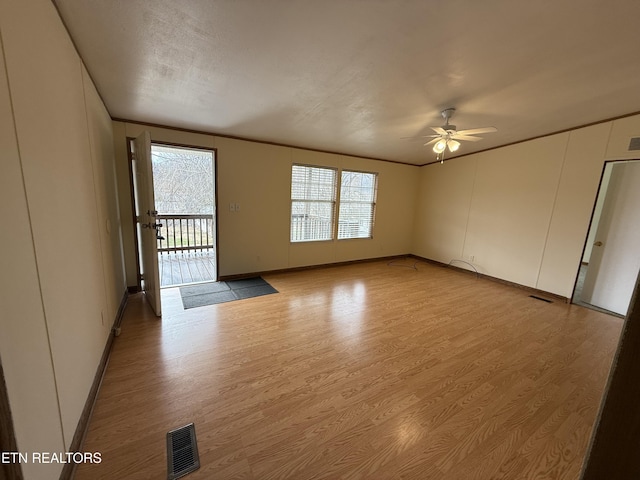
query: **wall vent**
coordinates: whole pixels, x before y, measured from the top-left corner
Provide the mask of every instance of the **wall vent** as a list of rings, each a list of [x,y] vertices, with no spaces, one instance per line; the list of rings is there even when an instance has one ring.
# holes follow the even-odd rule
[[[553,301],[539,296],[533,295],[529,295],[530,298],[534,298],[534,299],[542,301],[548,303],[553,303]]]
[[[640,149],[640,137],[634,137],[630,139],[629,147],[628,150],[631,151],[639,151]]]

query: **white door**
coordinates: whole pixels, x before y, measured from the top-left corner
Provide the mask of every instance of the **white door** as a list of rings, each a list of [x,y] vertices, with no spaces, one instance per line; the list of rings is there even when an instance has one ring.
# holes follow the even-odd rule
[[[624,162],[613,166],[612,172],[597,231],[581,296],[582,301],[622,315],[626,315],[640,267],[640,162]]]
[[[142,289],[155,314],[161,316],[160,286],[158,264],[157,237],[156,216],[151,159],[151,142],[149,132],[144,132],[134,140],[134,172],[137,190],[136,195],[138,206],[139,240],[140,256],[142,275]]]

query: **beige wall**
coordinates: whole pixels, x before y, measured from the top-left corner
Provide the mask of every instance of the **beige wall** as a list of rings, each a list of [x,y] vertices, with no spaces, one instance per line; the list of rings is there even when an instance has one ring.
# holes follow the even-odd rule
[[[150,130],[152,141],[172,142],[178,144],[217,149],[217,175],[219,254],[219,275],[224,276],[403,254],[410,253],[415,201],[418,183],[418,167],[246,141],[128,123],[114,122],[114,137],[118,168],[118,178],[128,285],[136,285],[132,211],[127,160],[126,138],[138,136],[144,130]],[[310,164],[379,172],[376,220],[373,238],[324,242],[290,243],[289,236],[291,167],[293,163]],[[238,203],[241,207],[239,212],[229,212],[229,203]]]
[[[0,214],[9,228],[0,228],[0,251],[3,273],[0,278],[0,351],[19,448],[31,451],[51,450],[56,451],[64,448],[52,361],[50,356],[47,331],[38,279],[38,274],[32,233],[29,218],[29,206],[23,182],[21,166],[6,76],[4,59],[0,57],[0,150],[2,169],[0,177]],[[47,468],[35,465],[25,466],[22,471],[30,478],[47,478]]]
[[[566,297],[571,297],[605,160],[639,158],[640,154],[627,151],[630,137],[640,135],[640,116],[633,116],[447,161],[443,164],[426,165],[421,172],[420,194],[417,202],[413,250],[415,254],[447,263],[455,259],[473,263],[478,270],[485,274]]]
[[[4,55],[0,71],[0,112],[3,173],[0,204],[9,229],[2,228],[1,332],[0,349],[19,450],[58,452],[69,448],[125,288],[116,192],[111,120],[88,76],[51,2],[47,0],[1,0],[0,5],[0,30]],[[56,479],[62,464],[42,465],[30,463],[22,465],[26,479]]]

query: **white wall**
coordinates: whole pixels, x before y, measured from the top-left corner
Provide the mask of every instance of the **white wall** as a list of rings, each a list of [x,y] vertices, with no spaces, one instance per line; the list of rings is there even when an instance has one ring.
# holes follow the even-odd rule
[[[4,55],[0,71],[0,111],[3,173],[0,206],[8,228],[2,228],[2,266],[0,354],[3,364],[18,446],[22,452],[46,451],[59,452],[69,448],[125,288],[115,181],[112,129],[111,121],[51,2],[47,0],[1,0],[0,5],[0,30]],[[30,463],[22,466],[26,479],[49,479],[58,477],[62,464],[41,465]]]
[[[0,280],[0,351],[19,448],[25,451],[56,451],[64,449],[56,391],[53,366],[50,355],[46,322],[39,284],[35,252],[29,217],[29,204],[23,182],[20,159],[7,82],[4,59],[0,56],[0,150],[2,170],[0,177],[0,212],[4,225],[12,226],[0,228],[0,253],[3,271]],[[46,476],[51,469],[38,465],[23,465],[23,471],[27,478],[56,478]]]
[[[564,155],[564,163],[558,183],[558,190],[552,214],[548,221],[549,229],[548,238],[545,247],[536,288],[570,298],[572,294],[579,267],[593,209],[604,164],[604,153],[612,123],[608,122],[570,132]]]
[[[396,255],[410,253],[415,201],[417,194],[419,167],[306,150],[148,126],[132,123],[113,122],[116,155],[128,285],[136,285],[133,224],[127,160],[126,138],[138,136],[144,130],[150,131],[152,140],[201,147],[217,149],[219,260],[219,275],[223,276]],[[376,221],[372,239],[359,239],[324,242],[289,243],[291,167],[293,163],[310,164],[377,172],[379,176]],[[229,212],[229,203],[240,203],[240,212]]]
[[[483,272],[527,286],[535,285],[546,238],[548,219],[552,210],[558,181],[548,181],[559,176],[562,163],[562,156],[568,133],[536,140],[527,145],[520,144],[480,154],[469,213],[469,219],[463,253],[463,257],[474,257],[474,262]]]
[[[578,270],[605,160],[640,157],[638,152],[627,152],[629,138],[640,135],[640,116],[633,116],[447,161],[444,165],[434,164],[423,167],[416,213],[413,252],[418,255],[447,263],[454,258],[470,261],[484,274],[570,298]]]

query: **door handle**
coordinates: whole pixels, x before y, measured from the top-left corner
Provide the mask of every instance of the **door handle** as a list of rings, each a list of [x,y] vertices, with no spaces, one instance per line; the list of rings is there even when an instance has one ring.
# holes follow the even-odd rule
[[[154,223],[148,222],[150,223],[145,223],[141,224],[142,228],[150,228],[158,230],[158,229],[163,227],[163,224],[159,223]]]
[[[603,242],[599,241],[597,241],[592,245],[600,247],[601,246],[603,246]]]

